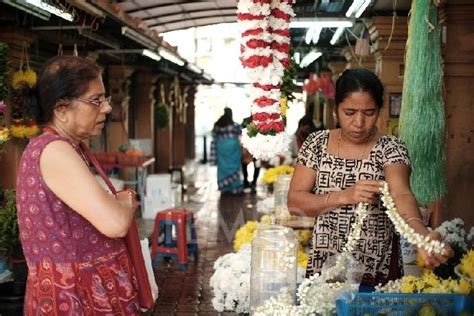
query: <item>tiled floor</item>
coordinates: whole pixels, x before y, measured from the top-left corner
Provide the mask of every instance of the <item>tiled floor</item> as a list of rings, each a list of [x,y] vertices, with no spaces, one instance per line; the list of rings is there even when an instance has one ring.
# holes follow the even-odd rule
[[[257,219],[255,207],[258,196],[247,193],[240,196],[221,195],[217,189],[216,178],[216,169],[207,165],[191,165],[186,172],[188,187],[185,198],[184,207],[193,212],[195,220],[199,251],[198,260],[194,263],[192,257],[189,261],[188,270],[180,271],[176,263],[160,261],[155,267],[155,274],[160,291],[160,295],[152,315],[220,315],[213,308],[211,301],[213,296],[208,282],[213,273],[213,264],[218,257],[232,251],[232,241],[236,230],[248,220]],[[152,227],[151,222],[141,222],[141,233],[150,236]],[[222,313],[222,315],[232,315],[232,313]],[[259,190],[258,194],[263,194]]]

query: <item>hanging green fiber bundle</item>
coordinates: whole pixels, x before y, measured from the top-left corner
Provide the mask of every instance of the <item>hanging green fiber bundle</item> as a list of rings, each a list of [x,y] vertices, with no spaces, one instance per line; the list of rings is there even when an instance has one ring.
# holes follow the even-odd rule
[[[442,80],[439,27],[437,21],[437,10],[430,0],[414,0],[412,4],[406,49],[406,61],[403,88],[403,102],[400,120],[400,137],[407,145],[412,163],[411,187],[419,204],[425,205],[441,197],[445,192],[444,152],[445,124],[444,110],[441,92]]]

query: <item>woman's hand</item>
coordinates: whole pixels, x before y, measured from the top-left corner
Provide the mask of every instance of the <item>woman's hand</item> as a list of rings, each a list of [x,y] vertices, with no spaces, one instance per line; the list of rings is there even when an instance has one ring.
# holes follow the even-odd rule
[[[130,189],[126,189],[118,192],[115,195],[116,200],[124,207],[133,211],[133,213],[137,209],[139,205],[136,199],[136,192]]]
[[[371,180],[359,180],[353,185],[347,189],[343,190],[345,200],[343,204],[358,204],[359,202],[372,204],[374,201],[377,195],[381,194],[380,189],[382,185],[381,181]]]
[[[435,268],[444,263],[452,256],[453,256],[454,252],[449,245],[445,243],[445,246],[442,252],[438,254],[432,252],[428,252],[423,248],[417,248],[423,260],[424,264],[427,268],[431,269]],[[442,238],[439,232],[432,231],[427,234],[430,240],[435,240],[442,241]]]

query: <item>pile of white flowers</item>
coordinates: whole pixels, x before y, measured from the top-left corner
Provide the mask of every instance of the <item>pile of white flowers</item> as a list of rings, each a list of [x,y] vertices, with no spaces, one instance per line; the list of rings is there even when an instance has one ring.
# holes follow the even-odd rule
[[[474,227],[471,227],[469,234],[466,234],[466,230],[464,228],[464,224],[465,224],[463,220],[459,218],[455,218],[449,221],[445,221],[434,230],[438,232],[442,235],[443,240],[452,246],[455,245],[459,246],[462,250],[467,251],[470,246],[465,242],[467,241],[472,243],[474,238]]]
[[[218,258],[214,264],[215,271],[210,280],[210,285],[213,289],[214,295],[212,302],[214,309],[219,312],[228,311],[234,311],[238,313],[248,313],[250,309],[250,277],[251,255],[251,245],[243,245],[239,252],[227,254]]]
[[[269,196],[264,199],[257,202],[256,208],[258,213],[266,214],[270,214],[274,212],[274,210],[275,200],[273,196]]]

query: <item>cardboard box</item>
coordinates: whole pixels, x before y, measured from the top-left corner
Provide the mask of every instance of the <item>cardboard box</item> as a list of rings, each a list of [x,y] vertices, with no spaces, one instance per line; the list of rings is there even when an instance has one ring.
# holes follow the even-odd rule
[[[160,199],[164,196],[171,197],[172,190],[171,189],[171,175],[167,173],[165,174],[155,174],[149,175],[146,179],[146,195],[147,197]]]
[[[169,195],[167,196],[162,197],[164,198],[154,198],[146,196],[144,200],[144,206],[142,210],[142,218],[145,219],[150,219],[154,220],[156,216],[156,214],[160,211],[162,211],[173,207],[172,205],[171,196]]]

